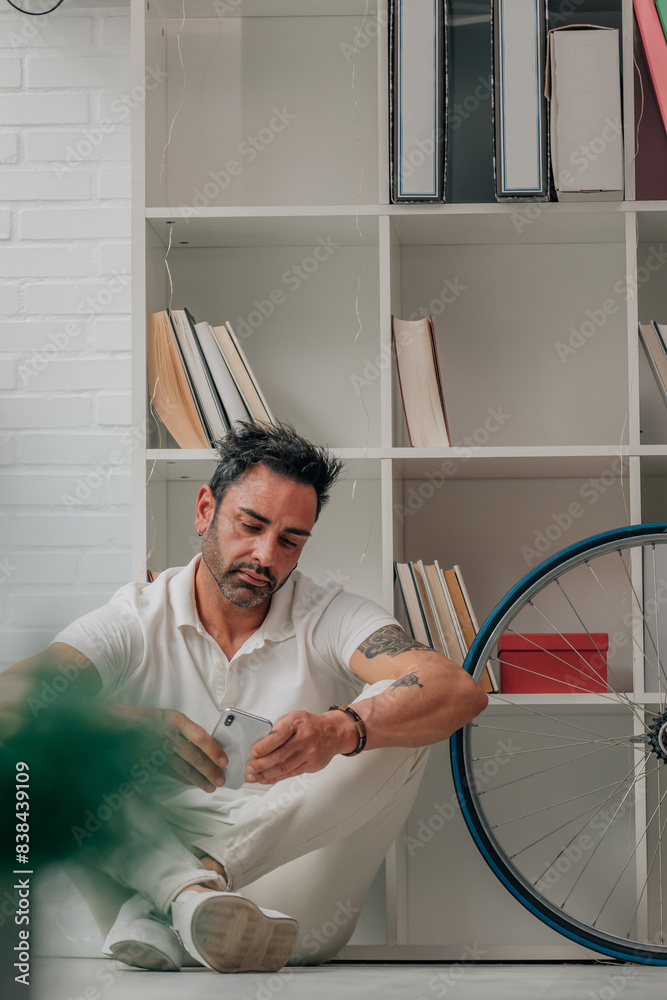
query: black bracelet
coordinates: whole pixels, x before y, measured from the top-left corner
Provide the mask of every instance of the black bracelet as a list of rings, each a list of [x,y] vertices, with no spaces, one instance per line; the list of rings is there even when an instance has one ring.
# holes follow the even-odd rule
[[[365,748],[367,740],[367,733],[365,724],[362,718],[350,706],[344,705],[334,705],[329,707],[329,711],[336,710],[342,711],[349,715],[353,720],[355,724],[359,738],[357,748],[351,752],[341,755],[350,757],[357,755]]]

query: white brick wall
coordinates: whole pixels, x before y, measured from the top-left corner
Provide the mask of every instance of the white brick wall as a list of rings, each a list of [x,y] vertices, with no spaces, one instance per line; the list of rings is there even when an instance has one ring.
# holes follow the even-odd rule
[[[112,114],[103,131],[98,127],[114,101],[130,90],[128,7],[64,8],[45,18],[22,17],[8,7],[0,11],[0,548],[12,570],[0,585],[0,611],[3,621],[0,667],[44,647],[56,631],[73,618],[104,603],[130,573],[130,454],[129,443],[130,325],[129,122],[126,115]]]
[[[11,572],[0,575],[0,617],[3,623],[0,668],[46,646],[60,626],[102,604],[130,575],[130,451],[129,447],[130,333],[129,310],[130,234],[128,173],[130,144],[128,117],[116,115],[103,133],[98,126],[111,101],[129,90],[129,8],[68,9],[65,5],[48,18],[21,17],[8,8],[0,10],[0,560]],[[98,955],[99,947],[89,913],[63,873],[52,872],[49,885],[41,884],[34,910],[39,914],[41,950],[49,954]],[[59,928],[65,903],[73,939],[69,942]]]

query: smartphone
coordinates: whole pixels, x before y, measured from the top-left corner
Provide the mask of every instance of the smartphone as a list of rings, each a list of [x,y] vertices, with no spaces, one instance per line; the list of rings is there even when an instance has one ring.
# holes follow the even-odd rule
[[[250,750],[253,745],[268,734],[272,728],[272,723],[268,720],[242,711],[232,707],[227,707],[212,734],[213,737],[225,751],[228,758],[228,765],[224,770],[226,788],[237,789],[244,783],[245,767],[250,758]]]

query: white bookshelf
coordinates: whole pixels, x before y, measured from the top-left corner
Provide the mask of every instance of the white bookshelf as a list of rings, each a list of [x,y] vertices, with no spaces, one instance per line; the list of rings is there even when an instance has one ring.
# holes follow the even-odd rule
[[[626,201],[507,206],[489,202],[410,206],[388,204],[387,21],[385,0],[310,0],[220,0],[184,0],[162,0],[132,0],[134,84],[141,85],[147,67],[166,66],[169,77],[138,106],[133,123],[133,424],[146,427],[145,314],[170,304],[165,258],[170,232],[173,305],[215,322],[232,321],[274,414],[343,457],[347,470],[302,559],[303,569],[320,580],[334,575],[393,610],[393,561],[420,558],[461,565],[480,621],[528,568],[520,549],[593,478],[611,474],[612,481],[551,550],[620,524],[663,518],[667,496],[667,413],[637,343],[637,318],[667,320],[667,268],[642,281],[652,249],[667,240],[667,202],[635,202],[631,133],[626,124]],[[459,960],[467,942],[478,941],[486,959],[582,958],[583,952],[537,921],[488,872],[458,815],[413,856],[400,837],[375,885],[346,957]],[[212,452],[180,450],[152,429],[134,453],[134,575],[186,561],[198,548],[192,513],[197,488],[214,469]],[[406,317],[429,305],[434,317],[453,444],[449,449],[409,449],[390,350],[390,314]],[[453,795],[446,745],[435,748],[406,833]],[[625,122],[633,122],[632,3],[622,0]],[[563,360],[555,348],[608,300],[615,305],[596,333]],[[448,469],[445,483],[408,515],[397,513],[439,467]],[[335,248],[294,287],[284,280],[322,245]],[[253,327],[249,318],[276,288],[285,300]],[[267,140],[252,161],[237,150],[249,135]],[[268,140],[275,108],[296,116]],[[498,409],[509,417],[485,437],[485,420]],[[597,712],[599,698],[580,696],[580,711]],[[440,290],[464,289],[438,306]],[[349,51],[357,34],[363,44],[352,61]],[[226,170],[232,160],[243,161],[240,174]],[[185,68],[185,86],[178,53],[178,32]],[[621,12],[621,0],[609,0],[609,10]],[[368,383],[355,392],[354,374]]]

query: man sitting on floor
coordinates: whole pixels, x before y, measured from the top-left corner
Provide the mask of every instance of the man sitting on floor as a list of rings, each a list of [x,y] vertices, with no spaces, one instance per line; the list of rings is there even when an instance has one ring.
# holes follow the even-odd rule
[[[485,708],[488,699],[470,676],[450,660],[407,636],[394,618],[375,603],[334,586],[321,587],[295,569],[341,464],[288,428],[237,424],[219,444],[220,461],[209,485],[199,488],[195,522],[203,550],[184,568],[166,570],[151,584],[134,583],[121,588],[107,605],[77,620],[58,635],[47,651],[10,669],[23,672],[77,666],[79,685],[155,733],[155,745],[175,748],[150,778],[151,799],[134,795],[123,840],[99,848],[82,833],[80,851],[68,867],[106,937],[104,953],[127,963],[153,969],[180,969],[188,954],[218,972],[277,970],[288,961],[320,963],[334,956],[350,938],[372,880],[413,804],[431,744],[445,739]],[[254,747],[241,790],[224,788],[225,754],[210,735],[228,705],[272,720],[273,730]]]

